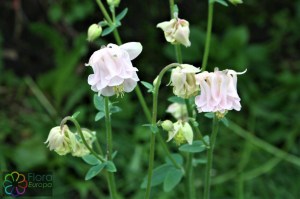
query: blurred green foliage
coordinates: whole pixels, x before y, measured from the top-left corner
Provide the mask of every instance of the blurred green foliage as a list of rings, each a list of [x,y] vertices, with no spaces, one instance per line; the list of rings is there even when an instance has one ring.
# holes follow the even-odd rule
[[[5,8],[0,17],[9,19],[0,21],[0,142],[0,170],[36,171],[53,171],[55,175],[55,185],[53,193],[55,198],[69,198],[73,197],[90,198],[108,198],[108,192],[104,175],[99,176],[90,181],[85,181],[84,177],[89,168],[81,159],[59,156],[49,151],[43,143],[52,127],[58,125],[62,117],[72,114],[77,111],[81,112],[78,118],[82,126],[95,130],[102,146],[105,147],[104,123],[100,121],[94,122],[97,111],[93,105],[93,94],[85,80],[92,69],[83,67],[93,51],[110,42],[114,43],[113,37],[109,36],[92,43],[86,42],[86,31],[90,24],[100,22],[103,18],[94,1],[63,0],[53,1],[22,2],[19,10],[15,10],[11,1],[1,2]],[[250,132],[272,144],[300,157],[300,88],[300,1],[273,1],[245,0],[244,5],[224,7],[216,4],[212,39],[208,70],[229,68],[239,71],[248,70],[246,74],[239,77],[238,89],[242,100],[243,111],[229,113],[228,117]],[[222,126],[217,141],[215,152],[212,198],[241,198],[239,194],[244,193],[244,198],[256,199],[295,199],[300,197],[300,168],[268,154]],[[113,127],[114,147],[118,152],[115,162],[118,170],[116,177],[118,189],[124,198],[143,199],[144,190],[139,189],[147,169],[149,130],[143,124],[147,123],[135,94],[131,93],[122,98],[113,99],[123,111],[113,115]],[[124,42],[131,41],[140,41],[144,47],[143,53],[134,63],[140,70],[139,75],[141,80],[152,82],[162,67],[175,60],[173,47],[166,43],[160,30],[155,28],[156,24],[169,18],[168,1],[153,1],[145,6],[145,1],[121,1],[119,11],[128,6],[128,14],[122,22],[120,33]],[[190,21],[192,46],[187,48],[182,47],[184,61],[199,66],[202,58],[206,28],[207,2],[194,0],[186,1],[177,1],[180,11],[179,16]],[[153,199],[183,198],[185,188],[182,182],[175,191],[164,193],[161,185],[153,189]],[[165,112],[168,103],[167,98],[172,95],[170,87],[163,87],[159,99],[159,119],[170,118]],[[204,172],[203,160],[204,153],[195,156],[195,162],[200,164],[195,171],[195,183],[199,196]],[[210,133],[210,120],[202,115],[198,117],[201,130],[206,134]],[[165,159],[161,146],[157,145],[155,166],[163,164]],[[144,87],[143,92],[147,96],[147,103],[151,105],[151,97]],[[179,152],[174,143],[168,143],[174,153]],[[263,172],[256,176],[255,169],[265,166]],[[17,34],[18,27],[22,27],[21,34]],[[18,12],[23,13],[20,20]],[[169,83],[167,77],[163,84]]]

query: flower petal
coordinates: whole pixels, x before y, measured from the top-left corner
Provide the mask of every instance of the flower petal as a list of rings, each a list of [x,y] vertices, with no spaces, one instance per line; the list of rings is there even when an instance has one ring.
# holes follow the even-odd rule
[[[143,47],[142,47],[141,43],[137,42],[130,42],[126,43],[120,46],[121,49],[125,50],[129,54],[130,60],[132,60],[136,58],[142,51]]]

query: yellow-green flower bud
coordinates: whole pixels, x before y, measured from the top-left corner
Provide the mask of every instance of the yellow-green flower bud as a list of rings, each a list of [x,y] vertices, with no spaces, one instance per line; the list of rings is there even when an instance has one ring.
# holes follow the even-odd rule
[[[158,79],[158,75],[154,80],[153,83],[154,88],[155,87],[157,83]]]
[[[92,24],[88,29],[88,35],[87,40],[91,42],[92,41],[93,41],[101,35],[102,31],[102,27],[97,24]]]
[[[166,131],[172,131],[174,129],[172,121],[168,120],[166,120],[161,123],[162,128]]]
[[[86,146],[84,145],[83,141],[78,133],[75,133],[75,137],[77,138],[75,146],[72,149],[72,155],[78,157],[82,157],[89,154],[90,152]],[[95,132],[93,132],[87,129],[83,128],[81,130],[84,137],[89,147],[92,148],[92,145],[96,138],[95,137]]]
[[[237,5],[238,4],[242,4],[244,2],[241,0],[229,0],[232,4]]]
[[[120,0],[107,0],[108,5],[111,6],[118,7],[118,6],[120,2]]]

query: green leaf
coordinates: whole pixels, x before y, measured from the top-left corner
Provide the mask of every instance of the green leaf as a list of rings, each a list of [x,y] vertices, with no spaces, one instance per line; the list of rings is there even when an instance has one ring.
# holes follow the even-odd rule
[[[166,176],[164,180],[163,188],[165,192],[168,192],[172,190],[181,180],[183,176],[183,175],[182,171],[173,167],[173,168],[170,169]]]
[[[181,165],[183,164],[183,158],[180,154],[176,153],[172,154],[171,155],[176,162]],[[173,164],[169,157],[166,157],[165,159],[166,163],[171,164]]]
[[[199,159],[193,159],[192,163],[194,167],[195,165],[195,167],[199,164],[206,164],[207,163],[207,159],[205,158],[201,158]]]
[[[94,165],[101,164],[101,161],[97,159],[94,155],[88,154],[90,155],[83,156],[82,158],[86,163],[90,165]]]
[[[112,26],[110,26],[104,29],[101,36],[103,37],[109,34],[114,31],[114,29],[117,27],[114,25]]]
[[[104,98],[102,96],[98,96],[96,93],[94,96],[94,103],[95,107],[97,110],[105,112],[105,105]]]
[[[203,138],[203,139],[206,143],[208,146],[210,143],[210,139],[208,135],[205,135]]]
[[[117,170],[114,163],[112,161],[108,161],[107,160],[106,165],[105,167],[107,171],[112,172],[116,172]]]
[[[211,119],[214,117],[214,113],[212,112],[208,112],[210,113],[205,113],[204,116]]]
[[[187,144],[183,145],[180,148],[179,146],[179,150],[183,152],[198,153],[203,151],[207,148],[206,147],[202,141],[198,140],[197,141],[193,141],[192,145]]]
[[[229,123],[226,117],[224,117],[220,120],[227,128],[229,125]]]
[[[102,119],[105,115],[105,113],[103,112],[98,112],[95,117],[95,121],[98,121]]]
[[[110,107],[110,111],[111,115],[113,113],[121,112],[122,110],[120,107],[116,106],[112,106]]]
[[[156,186],[162,183],[163,183],[164,180],[169,170],[170,169],[174,166],[169,164],[168,164],[164,164],[154,169],[153,172],[151,184],[151,187]],[[141,188],[146,188],[147,184],[147,180],[148,180],[147,176],[146,176],[143,181],[141,185]]]
[[[144,124],[141,126],[149,127],[151,131],[151,132],[155,134],[155,133],[159,132],[159,129],[157,125],[155,124]]]
[[[80,111],[78,111],[74,113],[71,117],[75,119],[76,119],[76,118],[80,113]]]
[[[153,84],[143,81],[140,82],[147,88],[149,93],[153,92],[152,93],[154,92],[154,88]]]
[[[99,164],[90,168],[85,177],[85,180],[89,180],[96,176],[98,173],[102,171],[102,170],[106,165],[104,162],[103,164]]]
[[[173,103],[185,104],[185,100],[182,98],[175,96],[171,96],[173,97],[169,97],[168,100],[169,101]]]
[[[216,2],[222,5],[227,7],[228,5],[226,1],[224,0],[210,0],[210,3],[212,3]]]
[[[116,156],[118,152],[119,151],[114,151],[112,154],[112,158],[113,160]]]
[[[152,132],[152,133],[157,134],[155,133],[159,132],[159,129],[157,125],[152,125],[151,124],[150,129]]]
[[[128,11],[128,8],[125,8],[124,10],[119,13],[116,17],[116,21],[121,21],[126,15]]]
[[[107,21],[100,21],[98,24],[99,26],[104,27],[108,25]]]

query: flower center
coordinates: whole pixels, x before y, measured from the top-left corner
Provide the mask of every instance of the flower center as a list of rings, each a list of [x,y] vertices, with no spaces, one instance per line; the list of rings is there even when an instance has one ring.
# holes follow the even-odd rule
[[[229,111],[225,111],[223,112],[218,111],[215,113],[217,118],[219,119],[223,119],[228,112]]]
[[[182,132],[182,130],[179,130],[177,134],[176,134],[174,138],[174,142],[175,142],[177,146],[178,144],[178,146],[186,142],[186,140]]]
[[[114,85],[113,89],[117,96],[118,98],[120,95],[121,99],[124,95],[124,86],[122,83],[121,85],[115,86]]]

